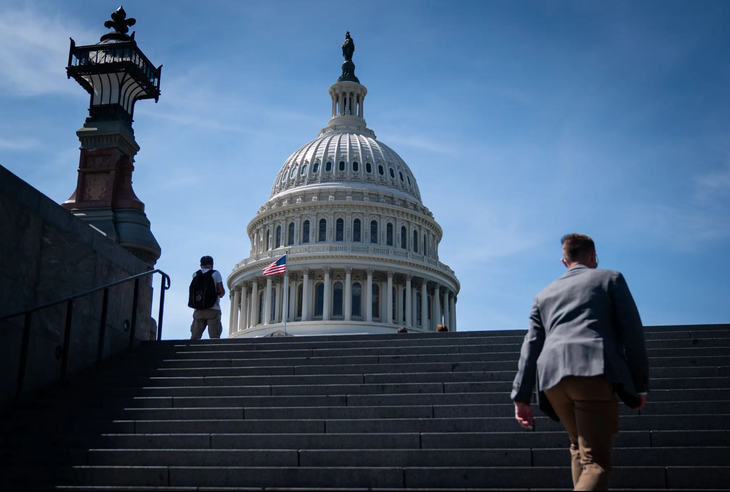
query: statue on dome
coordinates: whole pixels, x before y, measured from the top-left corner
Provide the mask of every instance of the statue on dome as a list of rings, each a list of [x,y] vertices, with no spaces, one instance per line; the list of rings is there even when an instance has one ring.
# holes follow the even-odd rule
[[[350,36],[349,30],[347,32],[345,41],[342,47],[343,56],[346,61],[351,61],[355,48],[354,42]]]

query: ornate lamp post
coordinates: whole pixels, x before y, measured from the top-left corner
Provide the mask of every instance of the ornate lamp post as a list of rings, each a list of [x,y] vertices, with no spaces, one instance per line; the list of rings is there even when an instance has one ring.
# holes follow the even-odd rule
[[[162,66],[155,68],[138,47],[133,34],[128,35],[129,27],[135,24],[135,19],[126,17],[126,13],[121,6],[104,25],[115,30],[104,35],[96,45],[77,46],[71,38],[67,75],[74,78],[90,95],[89,116],[77,134],[81,142],[81,152],[76,190],[63,206],[152,266],[160,256],[161,250],[150,229],[150,223],[144,212],[144,205],[136,196],[132,188],[132,177],[134,157],[139,150],[132,127],[134,104],[141,99],[158,99],[160,94],[159,86]]]

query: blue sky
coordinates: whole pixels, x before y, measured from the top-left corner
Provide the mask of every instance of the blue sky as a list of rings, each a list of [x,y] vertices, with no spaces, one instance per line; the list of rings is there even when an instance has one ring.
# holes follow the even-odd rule
[[[453,268],[462,284],[457,306],[459,330],[525,328],[533,296],[561,273],[559,237],[573,231],[595,238],[602,267],[624,272],[646,325],[730,323],[730,28],[730,2],[620,1],[329,2],[309,1],[234,2],[132,1],[123,4],[129,16],[136,18],[137,42],[153,63],[163,65],[160,102],[138,101],[133,129],[141,149],[135,161],[134,190],[143,203],[163,252],[157,266],[172,275],[173,287],[167,298],[164,338],[188,338],[191,313],[186,303],[188,281],[201,255],[211,254],[225,277],[250,251],[246,226],[267,199],[276,173],[289,155],[316,136],[330,116],[328,88],[340,74],[342,40],[348,29],[355,41],[356,74],[368,89],[364,117],[379,139],[397,151],[415,173],[424,201],[444,230],[439,259]],[[56,201],[65,201],[75,189],[80,144],[75,134],[87,115],[88,94],[65,74],[70,36],[79,44],[93,44],[107,31],[102,24],[119,5],[97,1],[0,1],[0,163]],[[227,326],[228,299],[224,299],[224,321]]]

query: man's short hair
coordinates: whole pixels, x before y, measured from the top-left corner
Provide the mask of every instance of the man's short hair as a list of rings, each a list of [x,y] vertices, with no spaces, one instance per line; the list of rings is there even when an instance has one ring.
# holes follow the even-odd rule
[[[441,323],[437,325],[437,332],[447,332],[448,330],[447,326],[443,323]]]
[[[200,260],[200,266],[206,266],[208,265],[213,266],[214,262],[212,257],[210,256],[203,256]]]
[[[595,243],[589,236],[575,233],[564,235],[561,240],[563,256],[568,263],[573,263],[582,259],[595,251]]]

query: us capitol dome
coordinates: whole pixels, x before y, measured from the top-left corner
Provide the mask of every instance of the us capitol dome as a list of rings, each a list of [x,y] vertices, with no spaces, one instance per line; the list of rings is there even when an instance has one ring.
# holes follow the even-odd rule
[[[367,91],[354,74],[354,43],[348,32],[343,47],[342,75],[329,89],[331,100],[331,118],[317,138],[304,145],[289,157],[276,175],[268,200],[246,227],[251,244],[250,256],[236,265],[227,280],[231,298],[229,337],[260,337],[282,332],[292,335],[355,334],[392,333],[404,326],[415,332],[435,331],[438,323],[445,323],[450,331],[456,331],[456,302],[460,284],[453,270],[439,261],[438,246],[444,233],[422,201],[416,178],[409,167],[395,151],[378,140],[364,119],[364,101]],[[287,254],[287,283],[284,274],[263,277],[262,269]]]

